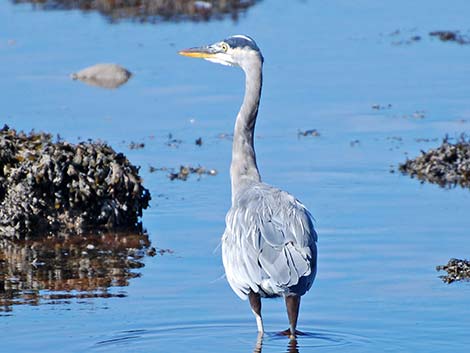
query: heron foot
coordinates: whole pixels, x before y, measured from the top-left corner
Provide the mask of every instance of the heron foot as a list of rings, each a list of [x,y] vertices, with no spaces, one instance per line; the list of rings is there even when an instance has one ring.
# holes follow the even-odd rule
[[[303,332],[298,330],[295,330],[295,332],[293,335],[290,329],[286,329],[286,330],[279,332],[278,334],[283,336],[287,336],[291,339],[294,339],[299,336],[306,336],[306,333]]]

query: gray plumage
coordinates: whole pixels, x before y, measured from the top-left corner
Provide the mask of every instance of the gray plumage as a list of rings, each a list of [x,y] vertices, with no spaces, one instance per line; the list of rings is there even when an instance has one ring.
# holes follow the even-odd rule
[[[314,229],[311,215],[302,203],[286,192],[263,183],[257,167],[254,146],[254,132],[262,86],[262,75],[263,57],[254,40],[247,36],[237,35],[205,47],[195,48],[180,51],[182,55],[201,58],[221,64],[241,67],[246,75],[244,99],[235,123],[232,151],[231,173],[232,205],[226,216],[226,228],[222,238],[222,257],[227,279],[231,287],[240,298],[245,299],[249,298],[252,309],[256,316],[259,333],[264,331],[261,315],[261,297],[285,296],[290,325],[286,332],[295,337],[300,297],[310,289],[316,274],[317,249],[316,247],[317,235]]]
[[[226,217],[226,228],[222,238],[222,256],[227,278],[232,288],[240,298],[246,299],[250,290],[264,297],[268,297],[295,294],[302,295],[311,287],[316,273],[316,244],[317,236],[313,227],[310,214],[306,208],[290,194],[259,182],[254,182],[248,184],[236,194],[231,208]]]

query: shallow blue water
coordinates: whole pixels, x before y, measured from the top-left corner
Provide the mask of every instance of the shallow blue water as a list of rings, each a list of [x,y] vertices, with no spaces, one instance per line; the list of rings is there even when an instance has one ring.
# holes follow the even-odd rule
[[[137,164],[154,198],[142,219],[154,246],[175,252],[145,259],[140,278],[131,279],[129,286],[109,290],[127,293],[125,298],[72,299],[67,303],[12,306],[12,311],[0,314],[2,352],[81,352],[85,351],[110,352],[252,352],[257,346],[255,323],[248,306],[232,293],[224,278],[218,245],[230,199],[228,168],[231,150],[230,139],[220,138],[220,133],[230,133],[243,93],[243,74],[238,70],[177,56],[177,49],[213,42],[235,33],[248,33],[256,39],[265,56],[263,96],[257,128],[257,154],[263,179],[296,195],[314,213],[319,234],[319,271],[313,289],[303,298],[299,328],[309,334],[299,338],[297,349],[274,333],[288,327],[282,300],[262,303],[267,332],[262,345],[262,352],[312,351],[377,352],[467,352],[469,342],[470,287],[467,283],[443,284],[434,268],[452,257],[468,257],[470,245],[468,208],[470,199],[467,189],[444,190],[389,171],[391,167],[437,144],[443,136],[468,132],[470,121],[469,87],[470,47],[429,38],[429,31],[446,29],[468,31],[469,3],[457,0],[447,7],[438,1],[396,1],[387,5],[372,1],[303,1],[283,2],[266,0],[249,9],[237,22],[228,20],[203,23],[165,23],[156,25],[132,23],[110,24],[98,14],[75,11],[32,11],[30,6],[0,2],[0,115],[12,128],[46,130],[72,141],[89,138],[106,140]],[[69,80],[68,74],[98,62],[118,62],[136,75],[118,90],[104,90]],[[182,163],[218,169],[218,176],[192,177],[186,182],[168,180],[164,172],[150,173],[147,166],[179,167]],[[298,131],[316,128],[320,137],[298,137]],[[183,141],[178,147],[167,147],[168,133]],[[129,141],[144,141],[145,149],[128,150]],[[395,44],[420,34],[421,41],[399,45]],[[375,110],[373,104],[392,105],[391,109]],[[417,138],[440,139],[433,142],[416,142]],[[199,136],[204,140],[200,148],[193,143]],[[424,118],[411,117],[424,110]]]

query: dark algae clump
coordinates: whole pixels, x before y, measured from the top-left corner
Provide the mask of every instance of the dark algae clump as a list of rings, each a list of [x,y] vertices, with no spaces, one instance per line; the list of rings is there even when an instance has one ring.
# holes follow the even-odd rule
[[[421,180],[437,184],[443,187],[449,187],[457,185],[464,187],[470,187],[470,142],[463,137],[455,143],[451,143],[448,138],[445,138],[441,146],[426,152],[422,151],[422,154],[414,159],[408,160],[399,166],[399,170],[404,173]]]
[[[320,136],[320,133],[315,129],[311,129],[309,130],[301,131],[300,129],[298,132],[298,137],[302,137],[311,136],[316,137]]]
[[[444,283],[451,283],[457,281],[465,280],[466,281],[470,281],[470,261],[466,260],[456,259],[452,258],[446,265],[437,266],[436,269],[438,271],[446,271],[447,275],[440,276]]]
[[[447,42],[455,42],[462,45],[466,44],[470,44],[470,38],[467,36],[460,34],[459,31],[450,31],[446,30],[448,31],[434,31],[429,33],[430,36],[437,37],[442,41]]]
[[[138,217],[142,216],[142,210],[148,207],[150,196],[149,192],[142,184],[142,180],[138,174],[139,169],[131,164],[122,153],[116,153],[109,145],[99,142],[84,142],[73,144],[60,140],[54,142],[50,134],[32,132],[28,134],[16,131],[5,126],[0,132],[0,237],[23,238],[55,232],[64,232],[81,233],[86,230],[103,229],[136,229],[140,226]]]
[[[200,176],[204,174],[213,176],[217,174],[217,171],[213,169],[208,170],[202,167],[180,166],[180,167],[179,171],[168,174],[168,178],[171,180],[176,180],[174,179],[186,181],[188,178],[190,174],[196,174]]]

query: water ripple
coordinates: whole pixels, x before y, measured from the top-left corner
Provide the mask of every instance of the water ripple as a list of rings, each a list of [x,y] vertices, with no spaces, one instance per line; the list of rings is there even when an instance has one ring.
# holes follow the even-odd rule
[[[115,352],[131,347],[140,352],[155,351],[155,347],[164,346],[165,341],[171,342],[176,346],[185,347],[185,351],[197,352],[207,351],[208,347],[223,346],[225,352],[251,351],[255,353],[268,352],[291,352],[309,351],[313,348],[332,348],[342,346],[361,347],[369,342],[366,338],[343,332],[310,328],[310,332],[305,332],[295,340],[290,340],[286,337],[276,332],[267,332],[263,337],[257,337],[252,325],[243,323],[229,324],[222,322],[190,322],[152,328],[127,330],[115,333],[108,338],[95,343],[91,348],[98,351],[111,349]]]

